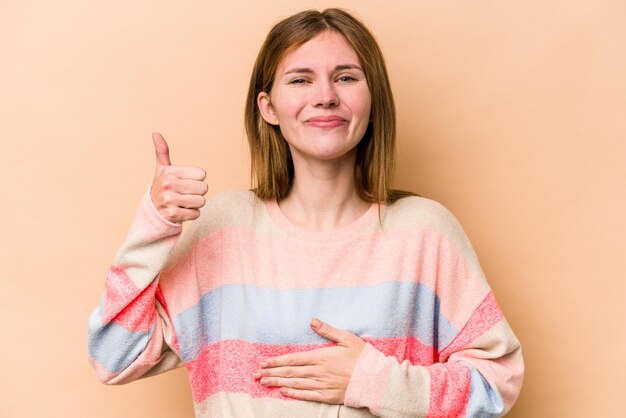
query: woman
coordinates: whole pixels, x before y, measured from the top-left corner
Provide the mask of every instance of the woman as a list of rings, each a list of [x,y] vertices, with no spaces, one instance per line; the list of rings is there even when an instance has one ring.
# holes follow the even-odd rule
[[[158,133],[153,135],[157,158],[155,178],[141,205],[129,235],[109,271],[104,299],[90,319],[90,358],[102,381],[116,385],[184,365],[189,373],[197,416],[269,417],[366,416],[500,416],[510,409],[520,390],[523,370],[520,345],[506,322],[484,278],[468,240],[453,216],[433,201],[390,189],[395,135],[395,112],[384,61],[375,40],[364,25],[342,10],[305,11],[279,22],[270,32],[258,56],[251,79],[245,117],[256,187],[252,192],[221,193],[205,204],[204,170],[170,165],[167,143]],[[183,222],[193,220],[189,226],[181,235]]]

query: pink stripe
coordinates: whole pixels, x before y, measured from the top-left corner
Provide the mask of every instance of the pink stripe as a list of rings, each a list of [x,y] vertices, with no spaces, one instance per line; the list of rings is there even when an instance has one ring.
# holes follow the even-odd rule
[[[216,393],[222,391],[227,392],[246,393],[255,398],[265,398],[288,399],[280,394],[276,388],[268,388],[263,386],[251,376],[258,369],[260,363],[264,358],[290,353],[315,349],[332,345],[298,345],[290,346],[255,344],[240,340],[224,340],[207,346],[196,359],[187,364],[194,402],[199,403]],[[412,338],[366,339],[363,339],[387,356],[394,356],[400,361],[407,359],[414,365],[431,365],[435,356],[433,347],[427,346]]]
[[[497,303],[493,292],[489,292],[474,312],[465,326],[457,336],[440,354],[440,361],[445,362],[451,354],[461,350],[486,332],[503,319],[503,314]]]
[[[380,351],[386,356],[393,356],[400,362],[407,360],[413,365],[428,366],[436,362],[437,356],[435,347],[424,344],[415,338],[411,337],[395,338],[363,338],[374,347]]]
[[[128,276],[123,269],[113,266],[109,270],[105,287],[106,295],[105,293],[104,314],[103,323],[115,322],[130,331],[141,332],[145,332],[149,331],[155,319],[156,312],[154,302],[154,296],[156,289],[156,285],[152,282],[146,289],[140,290]]]
[[[292,240],[282,235],[260,234],[236,228],[226,228],[202,238],[196,243],[195,251],[191,251],[170,270],[162,275],[163,291],[170,301],[171,314],[175,316],[185,309],[198,303],[202,296],[218,287],[229,284],[247,284],[276,289],[350,287],[374,285],[392,280],[418,282],[434,290],[442,300],[441,311],[459,329],[468,319],[463,313],[473,311],[478,303],[488,293],[488,288],[477,266],[469,264],[451,240],[432,227],[407,227],[402,229],[388,230],[374,235],[369,239],[360,239],[345,247],[340,243],[310,243]],[[377,261],[373,263],[362,263],[375,255]],[[446,300],[454,300],[456,305],[452,307],[447,305]]]
[[[276,388],[268,388],[263,386],[252,377],[253,372],[259,369],[260,361],[265,358],[299,351],[306,351],[321,347],[311,345],[289,346],[276,346],[256,344],[251,344],[238,340],[224,340],[206,347],[194,361],[187,364],[192,390],[193,399],[196,404],[200,403],[210,396],[221,391],[239,393],[246,393],[254,398],[263,397],[267,398],[290,399],[281,395]]]
[[[468,368],[461,363],[451,362],[452,363],[442,364],[438,363],[428,368],[431,380],[430,387],[430,401],[428,417],[457,417],[464,416],[465,414],[470,391],[470,372]]]

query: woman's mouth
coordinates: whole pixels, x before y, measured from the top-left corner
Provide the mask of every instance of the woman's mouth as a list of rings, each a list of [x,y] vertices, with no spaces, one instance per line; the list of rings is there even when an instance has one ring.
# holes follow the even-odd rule
[[[341,125],[345,124],[347,122],[345,119],[338,116],[316,116],[318,117],[313,117],[306,120],[305,123],[306,125],[314,127],[327,129],[334,128]]]

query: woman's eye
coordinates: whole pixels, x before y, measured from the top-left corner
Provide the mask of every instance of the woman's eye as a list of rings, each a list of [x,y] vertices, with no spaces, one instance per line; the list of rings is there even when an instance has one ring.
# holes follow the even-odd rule
[[[338,78],[338,81],[346,83],[347,82],[353,82],[358,80],[354,77],[350,76],[342,76]]]
[[[306,80],[302,78],[297,78],[299,79],[295,79],[290,82],[290,84],[302,84],[306,83]]]

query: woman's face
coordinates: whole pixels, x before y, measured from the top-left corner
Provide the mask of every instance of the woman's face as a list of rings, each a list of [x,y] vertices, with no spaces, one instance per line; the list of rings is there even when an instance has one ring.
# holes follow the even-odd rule
[[[360,62],[355,52],[342,35],[332,31],[325,31],[285,56],[278,66],[271,92],[258,94],[258,103],[262,116],[268,123],[279,126],[283,135],[290,147],[294,163],[305,160],[334,160],[353,155],[356,151],[356,146],[364,135],[370,118],[371,98],[366,78]]]

